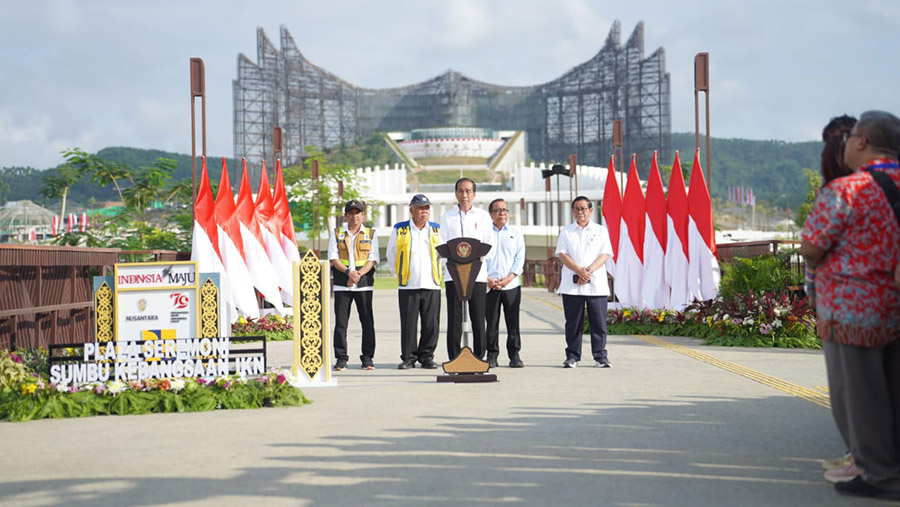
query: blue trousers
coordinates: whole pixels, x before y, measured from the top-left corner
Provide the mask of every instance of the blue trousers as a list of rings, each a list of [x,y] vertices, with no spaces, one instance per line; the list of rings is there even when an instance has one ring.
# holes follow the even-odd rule
[[[591,335],[591,343],[592,355],[595,360],[607,357],[606,343],[607,335],[607,296],[590,296],[568,295],[562,295],[566,324],[566,341],[567,345],[565,351],[567,359],[571,358],[577,361],[581,361],[581,356],[583,336],[582,331],[583,327],[585,307],[587,307],[588,319]]]

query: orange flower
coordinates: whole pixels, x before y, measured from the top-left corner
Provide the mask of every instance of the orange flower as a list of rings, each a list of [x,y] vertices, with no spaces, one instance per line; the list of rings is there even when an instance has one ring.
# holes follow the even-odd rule
[[[163,379],[158,382],[157,386],[160,390],[165,391],[169,390],[171,387],[171,382],[167,379]]]

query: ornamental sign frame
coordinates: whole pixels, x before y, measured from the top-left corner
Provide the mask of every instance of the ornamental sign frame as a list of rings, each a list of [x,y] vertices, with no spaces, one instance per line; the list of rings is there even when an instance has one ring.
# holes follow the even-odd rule
[[[149,326],[145,323],[154,322],[148,328],[157,329],[168,336],[159,335],[160,339],[198,337],[205,336],[201,331],[199,271],[197,261],[174,261],[164,262],[122,263],[114,265],[114,340],[145,340],[144,332]],[[122,336],[130,330],[138,334]]]

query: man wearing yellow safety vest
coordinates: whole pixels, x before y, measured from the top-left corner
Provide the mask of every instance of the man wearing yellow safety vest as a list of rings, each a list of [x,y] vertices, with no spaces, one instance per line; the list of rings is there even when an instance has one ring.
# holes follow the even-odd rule
[[[411,219],[394,225],[387,248],[387,263],[398,279],[399,285],[398,295],[401,331],[401,362],[397,369],[413,369],[417,361],[425,368],[434,370],[437,366],[433,359],[438,340],[440,313],[440,291],[442,280],[442,265],[435,248],[440,242],[440,225],[429,221],[431,201],[424,194],[416,194],[410,202],[409,209]],[[422,320],[420,337],[417,344],[416,336],[419,316]]]
[[[374,229],[362,225],[365,215],[365,206],[359,200],[349,200],[344,209],[345,224],[335,229],[329,240],[328,253],[333,279],[335,322],[333,338],[335,358],[334,370],[341,371],[346,370],[348,361],[347,328],[351,304],[355,302],[362,331],[362,353],[360,357],[363,370],[374,370],[375,332],[372,303],[375,265],[379,262],[379,248]]]

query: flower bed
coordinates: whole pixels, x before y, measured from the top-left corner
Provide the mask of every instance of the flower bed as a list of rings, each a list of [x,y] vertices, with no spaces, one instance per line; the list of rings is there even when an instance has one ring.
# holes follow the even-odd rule
[[[269,314],[258,319],[239,317],[238,321],[232,325],[232,336],[238,337],[243,336],[265,336],[267,341],[284,341],[293,339],[293,325],[291,316],[283,317],[276,314]]]
[[[609,334],[645,334],[667,336],[684,336],[700,338],[710,345],[758,347],[802,348],[821,349],[821,342],[815,331],[815,317],[804,298],[795,298],[786,293],[765,293],[757,296],[752,291],[745,295],[693,303],[682,312],[671,310],[639,310],[632,308],[609,311],[607,318]]]
[[[26,364],[22,354],[0,351],[0,420],[19,421],[46,418],[84,417],[98,415],[123,415],[170,412],[196,412],[220,409],[235,409],[283,406],[299,406],[310,402],[300,390],[292,386],[285,374],[270,372],[253,379],[234,376],[211,379],[198,378],[180,379],[150,379],[139,382],[113,381],[80,385],[57,385],[49,382],[45,376],[34,371]],[[33,359],[42,356],[38,351]]]

